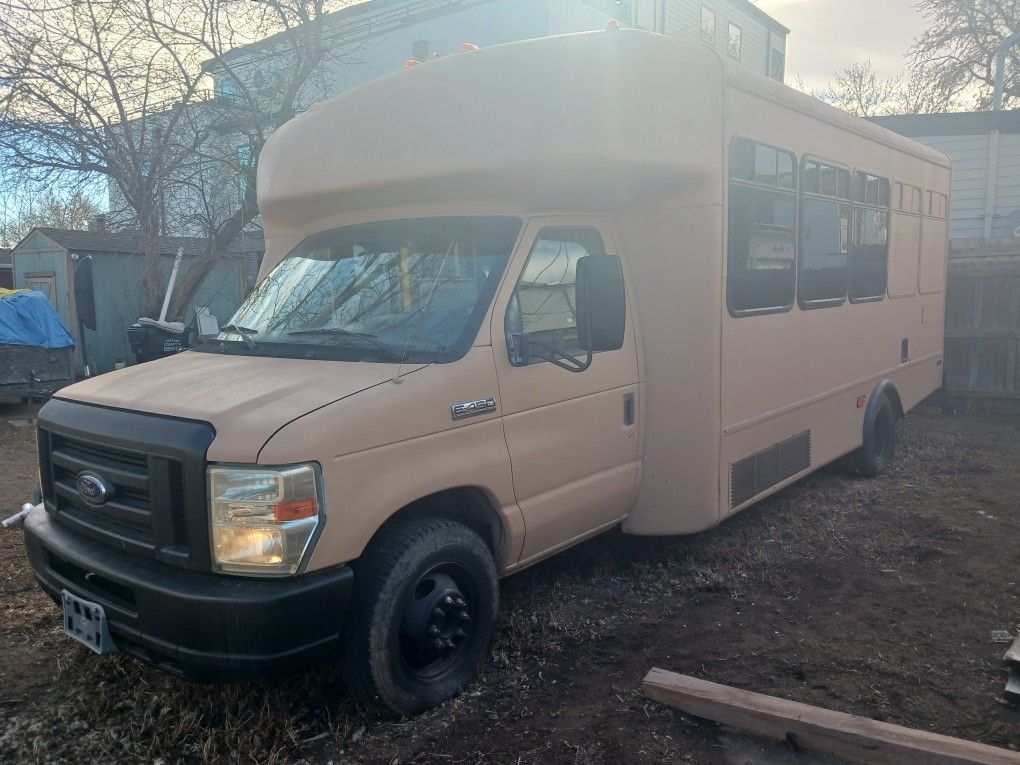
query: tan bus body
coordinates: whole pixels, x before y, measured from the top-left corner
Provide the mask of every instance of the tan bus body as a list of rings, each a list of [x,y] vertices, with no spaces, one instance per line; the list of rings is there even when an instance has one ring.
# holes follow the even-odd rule
[[[263,281],[308,237],[379,222],[453,218],[516,219],[516,236],[491,292],[463,355],[437,364],[422,358],[346,361],[246,354],[240,334],[221,334],[221,352],[188,352],[64,388],[40,428],[61,434],[59,402],[78,402],[95,411],[135,412],[212,426],[204,464],[235,466],[316,464],[322,497],[319,525],[290,581],[316,581],[353,566],[354,607],[376,614],[356,588],[387,529],[437,518],[467,527],[485,542],[503,576],[620,523],[629,534],[666,535],[698,532],[849,452],[878,450],[875,417],[903,415],[940,385],[950,172],[947,157],[723,60],[709,49],[642,32],[613,30],[523,42],[450,56],[383,78],[317,106],[276,131],[260,157],[258,189],[267,242]],[[530,258],[552,242],[564,253],[619,255],[626,293],[625,328],[617,348],[594,353],[583,372],[546,360],[518,358],[510,325]],[[151,660],[168,643],[180,671],[198,676],[185,659],[203,650],[183,636],[151,635],[118,623],[118,607],[47,565],[45,549],[96,570],[66,539],[57,494],[74,503],[73,488],[46,490],[50,471],[43,455],[45,512],[32,513],[26,528],[37,577],[52,594],[64,589],[108,607],[111,634]],[[736,278],[788,292],[807,241],[825,228],[829,209],[836,210],[837,251],[817,255],[835,261],[796,283],[830,290],[844,268],[842,298],[739,311],[731,301],[758,294]],[[439,689],[399,695],[373,667],[352,684],[393,712],[413,712],[450,694],[471,674],[458,674]],[[788,223],[753,221],[747,231],[728,205],[735,194]],[[227,642],[225,663],[253,669],[291,652],[278,645],[246,663]],[[546,296],[531,319],[560,293],[561,282],[527,282]],[[857,237],[886,236],[887,277],[881,282],[882,242],[858,246]],[[339,604],[322,643],[348,630]],[[881,283],[881,293],[854,300],[852,290]],[[205,577],[237,582],[246,577],[207,569]],[[815,194],[813,226],[797,225]],[[410,280],[407,253],[400,250],[400,279]],[[736,156],[756,157],[749,177]],[[739,237],[748,254],[727,258]]]

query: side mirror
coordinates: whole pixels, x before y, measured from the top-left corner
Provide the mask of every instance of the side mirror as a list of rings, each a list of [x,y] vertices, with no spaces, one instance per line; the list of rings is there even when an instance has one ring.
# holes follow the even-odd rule
[[[586,256],[579,259],[576,266],[576,311],[578,336],[582,350],[591,353],[620,349],[624,343],[626,324],[626,298],[621,261],[618,256],[605,255],[601,256]]]

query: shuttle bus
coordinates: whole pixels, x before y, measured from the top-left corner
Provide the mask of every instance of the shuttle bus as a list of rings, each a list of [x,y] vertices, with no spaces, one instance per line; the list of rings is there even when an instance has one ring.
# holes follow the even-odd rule
[[[499,579],[614,526],[637,535],[688,535],[708,528],[826,464],[846,456],[865,477],[879,474],[893,458],[896,421],[941,385],[950,166],[946,156],[812,99],[699,46],[640,31],[611,29],[472,50],[414,66],[315,106],[277,130],[260,154],[257,186],[268,246],[257,288],[213,340],[175,356],[104,375],[61,390],[39,413],[42,502],[26,518],[27,545],[36,577],[63,608],[66,632],[99,652],[124,651],[190,678],[224,679],[338,659],[354,692],[393,714],[414,714],[457,693],[483,660],[496,623]]]

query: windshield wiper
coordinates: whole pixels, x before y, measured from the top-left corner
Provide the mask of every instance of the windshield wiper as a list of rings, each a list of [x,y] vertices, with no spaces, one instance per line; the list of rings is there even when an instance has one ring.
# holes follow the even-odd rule
[[[355,338],[367,341],[378,350],[392,358],[395,354],[391,350],[379,342],[374,334],[360,332],[333,327],[322,327],[318,328],[314,328],[295,330],[288,332],[288,335],[294,336],[307,335],[320,335],[329,336],[335,338]]]
[[[240,335],[248,350],[256,350],[257,344],[253,338],[254,335],[258,335],[259,331],[254,329],[234,324],[227,324],[220,328],[220,332],[231,332]]]

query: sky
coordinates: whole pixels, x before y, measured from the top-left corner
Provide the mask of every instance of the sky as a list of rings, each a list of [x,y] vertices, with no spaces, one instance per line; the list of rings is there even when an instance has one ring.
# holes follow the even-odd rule
[[[800,75],[808,88],[821,88],[830,80],[833,72],[850,64],[870,59],[877,70],[885,78],[903,73],[905,66],[904,56],[913,41],[925,28],[925,19],[915,10],[913,0],[757,0],[757,5],[791,30],[787,43],[787,81],[791,82]]]

